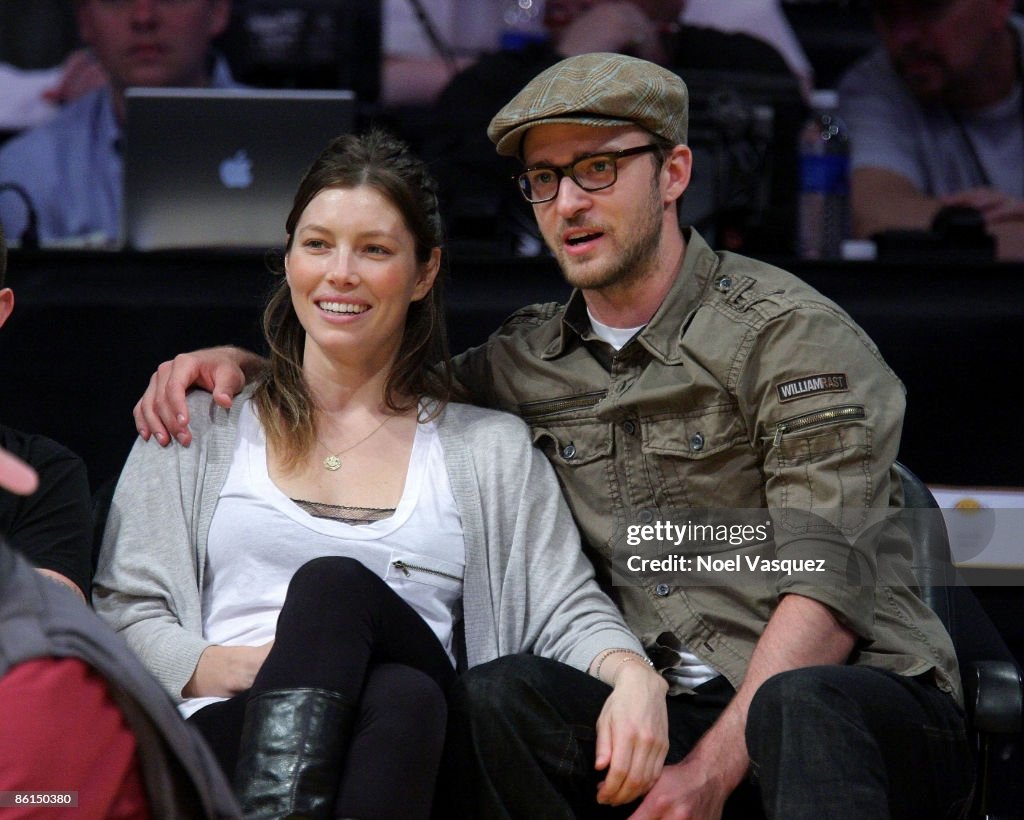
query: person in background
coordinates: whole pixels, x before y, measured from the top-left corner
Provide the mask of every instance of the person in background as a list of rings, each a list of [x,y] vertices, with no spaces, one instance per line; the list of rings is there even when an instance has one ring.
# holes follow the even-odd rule
[[[288,220],[282,279],[268,305],[263,323],[272,358],[255,387],[227,412],[202,392],[190,397],[197,446],[167,449],[139,440],[129,457],[112,502],[94,588],[94,606],[125,638],[211,744],[235,784],[247,817],[351,817],[410,820],[429,816],[445,730],[446,694],[459,666],[471,668],[509,653],[535,653],[547,664],[588,672],[605,694],[605,705],[586,730],[596,735],[608,802],[628,803],[657,778],[667,746],[663,681],[650,666],[640,646],[596,583],[554,475],[517,418],[452,402],[440,283],[442,230],[434,183],[403,144],[382,132],[339,137],[324,150],[300,183]]]
[[[848,70],[839,83],[840,111],[850,130],[852,156],[851,193],[853,232],[861,238],[892,229],[928,229],[942,207],[963,206],[978,210],[989,233],[995,236],[998,259],[1024,259],[1024,96],[1022,91],[1024,18],[1013,14],[1013,0],[871,0],[874,22],[882,45]]]
[[[113,247],[120,242],[122,209],[122,168],[119,144],[122,137],[125,90],[130,87],[222,87],[235,85],[226,63],[211,52],[211,41],[227,27],[231,0],[75,0],[80,37],[109,78],[109,85],[96,89],[63,108],[54,120],[15,137],[0,147],[0,220],[11,243],[23,236],[34,212],[40,244],[70,243]],[[18,186],[23,195],[11,189],[3,190],[4,184]]]
[[[82,818],[137,819],[177,817],[229,820],[241,817],[230,790],[201,739],[187,728],[156,683],[145,673],[138,660],[82,602],[46,582],[3,540],[4,528],[0,522],[0,725],[0,794],[5,795],[3,816],[14,820],[71,814]],[[7,504],[6,495],[30,496],[37,491],[41,480],[32,467],[0,447],[0,503]]]
[[[6,493],[0,494],[0,531],[14,548],[31,561],[42,575],[70,589],[84,602],[89,592],[92,574],[93,528],[90,488],[85,465],[79,457],[47,437],[24,433],[0,424],[0,446],[29,464],[37,475],[38,480],[33,491],[19,495]],[[11,316],[15,302],[14,290],[5,286],[7,253],[3,229],[0,225],[0,329]]]
[[[913,591],[908,538],[876,525],[903,500],[895,469],[905,406],[904,388],[865,333],[836,305],[784,270],[736,254],[713,251],[693,228],[680,227],[677,207],[691,179],[687,88],[678,75],[636,57],[600,52],[566,59],[535,77],[495,115],[487,132],[500,153],[522,160],[516,182],[573,292],[567,304],[532,305],[515,313],[488,341],[453,360],[456,377],[475,403],[519,413],[557,474],[600,578],[609,582],[624,617],[669,683],[669,752],[661,775],[629,816],[636,818],[775,818],[960,817],[969,806],[974,778],[955,653],[940,620]],[[576,670],[514,655],[475,667],[457,680],[451,700],[449,771],[465,772],[461,791],[472,817],[601,817],[608,808],[591,763],[601,748],[575,727],[590,725],[603,700],[600,687]],[[762,544],[773,561],[809,562],[718,578],[628,568],[629,533],[715,512],[723,525],[736,525],[751,514],[771,522],[771,537]],[[213,349],[162,364],[135,413],[143,437],[190,442],[186,387],[197,381],[228,403],[258,358],[237,349]],[[715,547],[671,541],[662,548],[695,561]]]

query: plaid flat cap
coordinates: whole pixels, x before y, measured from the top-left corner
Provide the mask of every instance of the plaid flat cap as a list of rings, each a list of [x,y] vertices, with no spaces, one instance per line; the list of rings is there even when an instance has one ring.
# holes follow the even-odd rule
[[[679,76],[651,62],[616,53],[589,53],[568,58],[547,69],[532,80],[494,116],[488,128],[488,135],[501,155],[519,156],[523,137],[530,127],[543,123],[570,123],[594,126],[636,125],[675,144],[686,144],[688,122],[688,91]]]

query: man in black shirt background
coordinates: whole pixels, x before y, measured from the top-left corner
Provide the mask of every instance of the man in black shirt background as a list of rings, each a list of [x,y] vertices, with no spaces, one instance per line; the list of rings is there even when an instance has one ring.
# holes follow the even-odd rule
[[[0,424],[0,446],[32,466],[39,475],[38,487],[29,496],[17,496],[0,490],[0,533],[4,533],[10,545],[32,562],[40,573],[72,590],[83,599],[87,600],[92,574],[92,549],[93,533],[90,489],[85,466],[81,459],[61,445],[43,436],[24,433]],[[6,323],[14,308],[14,292],[5,284],[6,262],[6,244],[0,227],[0,328]]]

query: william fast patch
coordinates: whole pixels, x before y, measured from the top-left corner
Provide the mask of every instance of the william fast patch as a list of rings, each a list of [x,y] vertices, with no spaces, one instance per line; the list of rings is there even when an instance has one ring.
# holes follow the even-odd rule
[[[847,392],[849,388],[846,374],[840,373],[828,373],[808,376],[780,383],[776,387],[780,402],[784,403],[798,399],[825,393]]]

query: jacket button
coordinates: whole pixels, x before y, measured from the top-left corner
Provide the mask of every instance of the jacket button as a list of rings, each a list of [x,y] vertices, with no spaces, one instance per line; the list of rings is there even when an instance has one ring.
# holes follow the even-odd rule
[[[653,520],[654,516],[653,512],[648,509],[643,509],[638,512],[637,517],[638,521],[645,524],[649,523]]]
[[[732,278],[728,276],[722,276],[716,283],[716,288],[722,292],[726,292],[731,289],[733,282]]]
[[[664,597],[668,596],[671,590],[670,586],[665,583],[660,583],[656,585],[654,590],[656,595],[659,597]]]
[[[703,449],[705,442],[703,435],[699,432],[693,434],[690,440],[690,446],[693,451],[699,451]]]
[[[623,428],[626,433],[631,436],[635,434],[637,429],[635,422],[631,420],[628,420],[623,423]]]
[[[569,443],[562,448],[561,453],[562,457],[566,460],[570,460],[576,457],[577,451],[575,446],[573,443]]]

